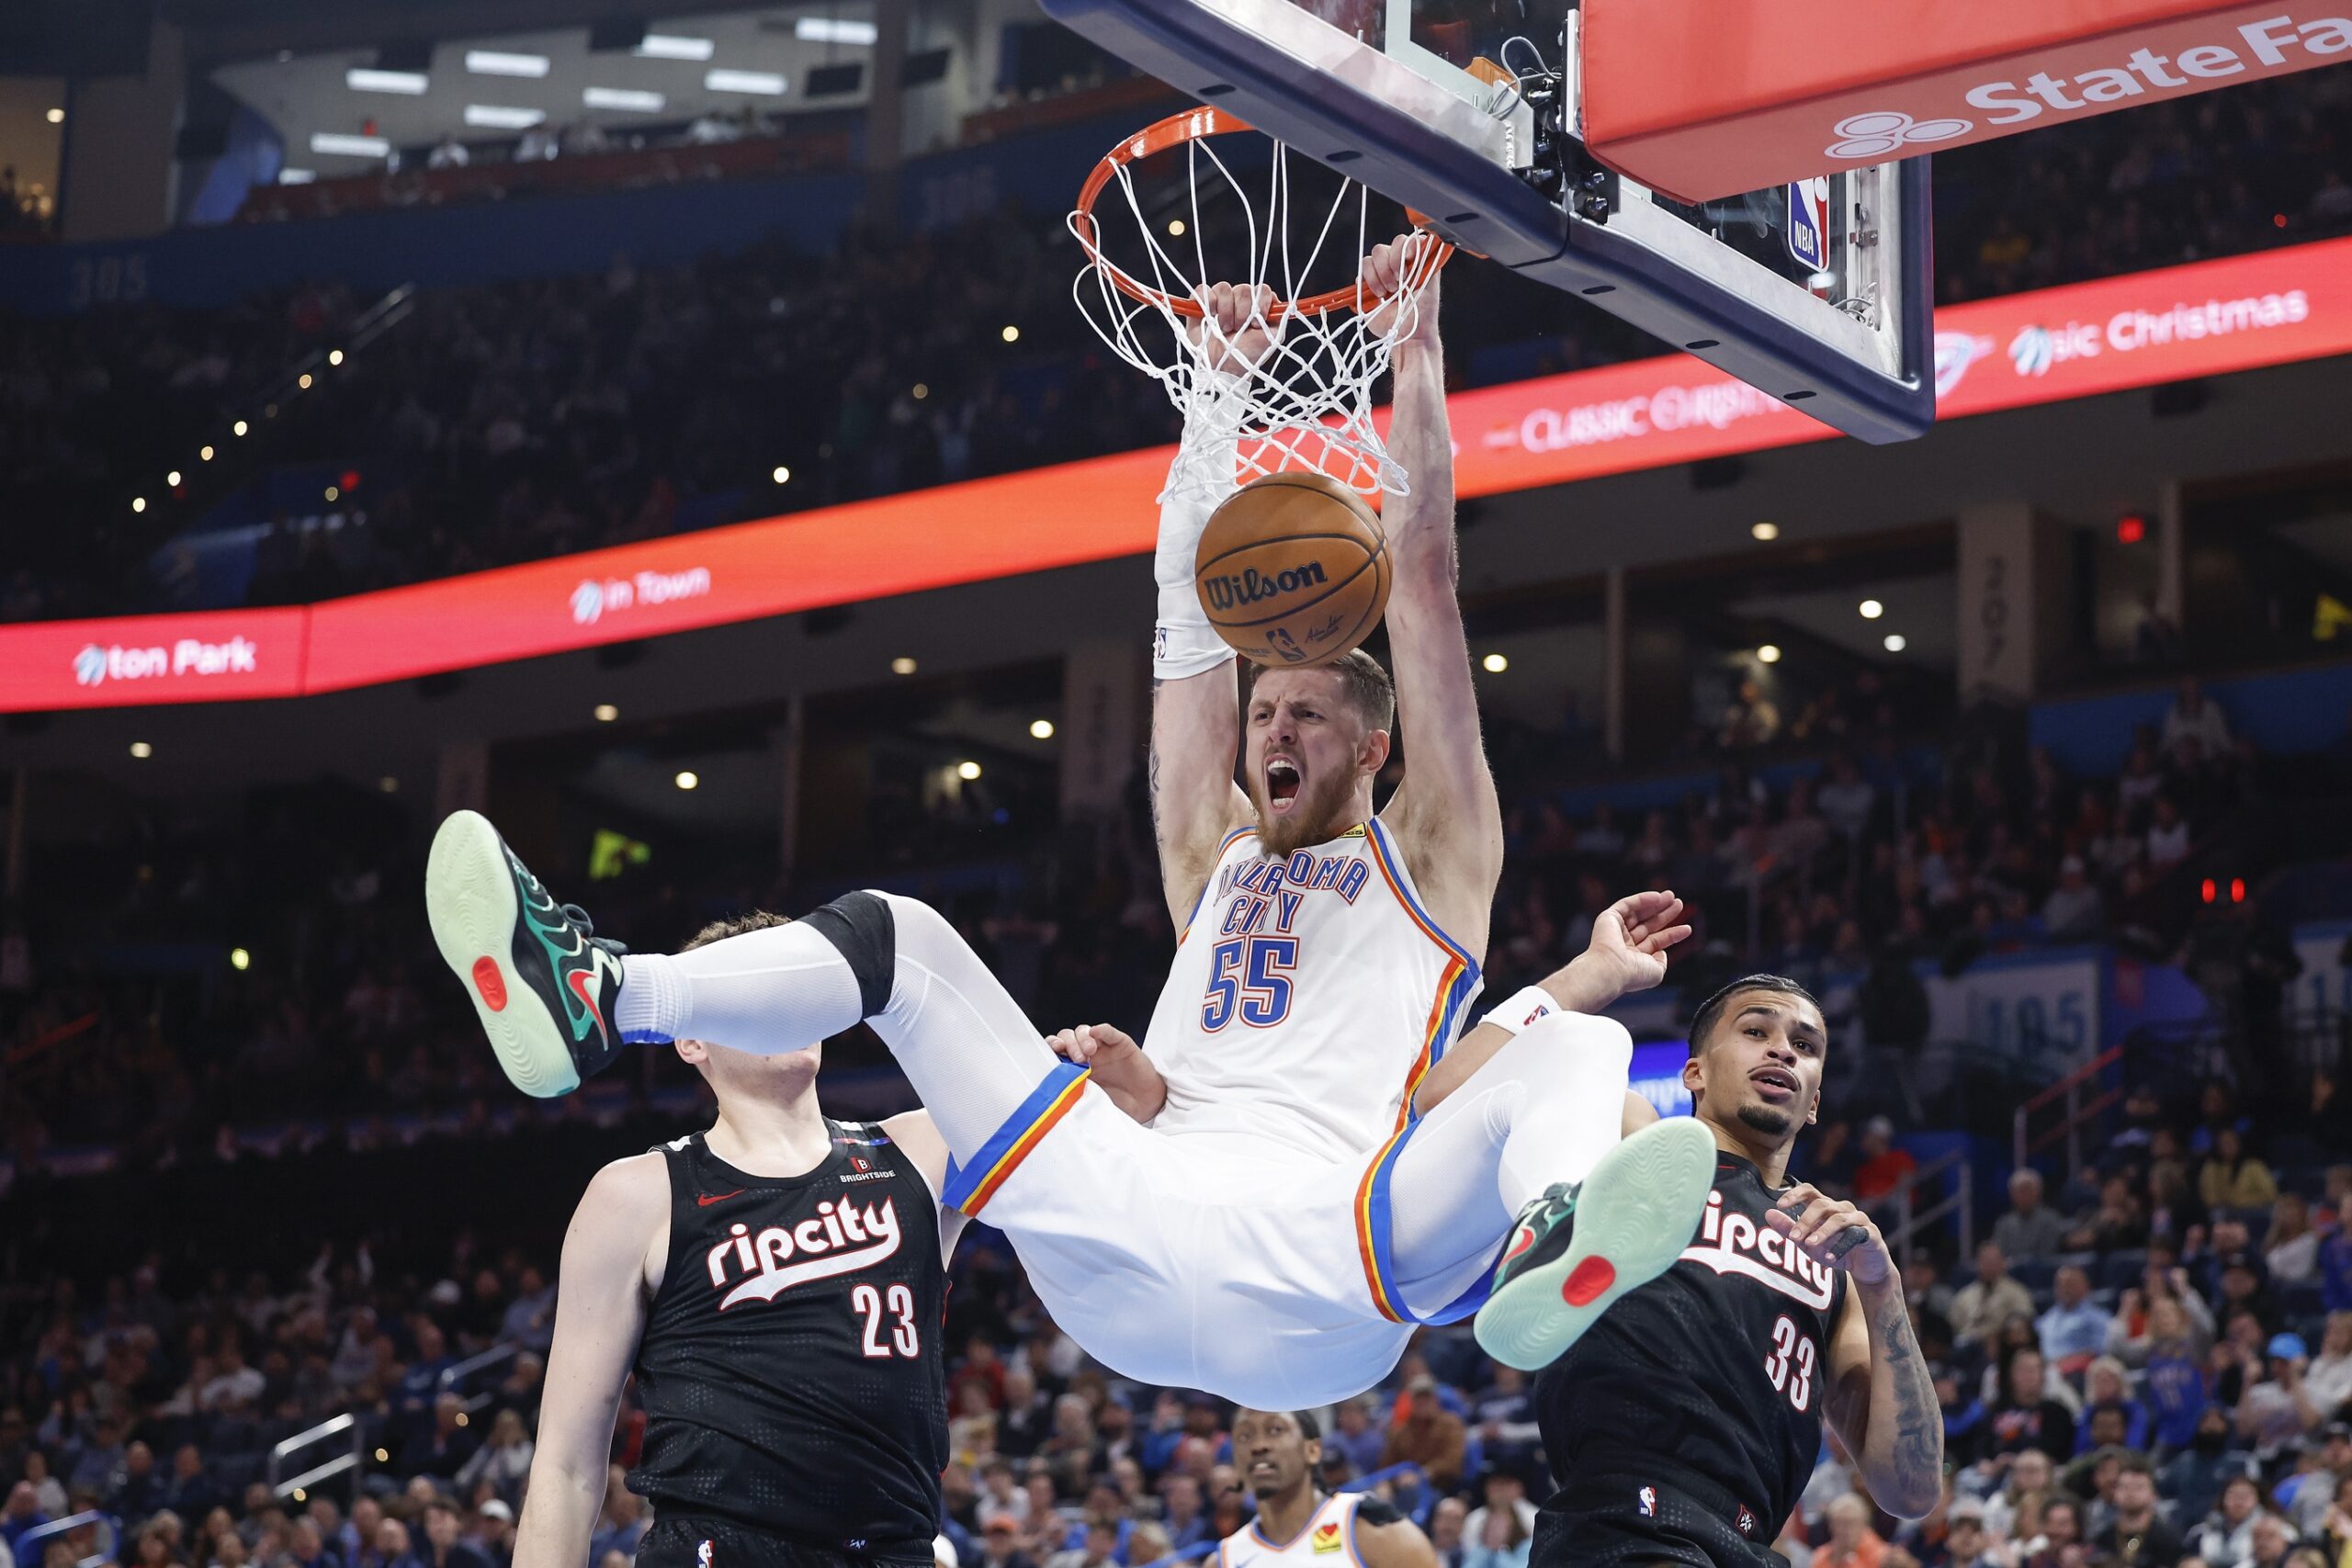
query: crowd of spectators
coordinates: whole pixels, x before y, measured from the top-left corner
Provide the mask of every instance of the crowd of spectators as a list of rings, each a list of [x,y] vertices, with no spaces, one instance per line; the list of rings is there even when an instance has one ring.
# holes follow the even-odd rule
[[[1077,257],[1057,215],[1005,209],[935,232],[884,235],[854,229],[832,254],[809,254],[785,240],[684,266],[638,269],[625,255],[571,276],[424,292],[410,316],[340,369],[312,363],[369,304],[332,287],[299,288],[204,312],[132,307],[17,326],[0,355],[0,519],[14,571],[0,586],[0,620],[314,597],[1152,444],[1176,430],[1159,389],[1101,351],[1067,295]],[[2334,233],[2352,224],[2352,191],[2341,173],[2352,86],[2340,73],[2321,73],[2159,105],[1939,157],[1939,295],[1959,300]],[[1457,383],[1569,369],[1656,351],[1641,335],[1551,292],[1491,270],[1449,299],[1449,343]],[[361,478],[334,506],[275,508],[252,575],[196,588],[187,558],[157,549],[254,474],[254,466]],[[320,378],[309,395],[280,397],[281,384],[305,364]],[[227,460],[208,468],[190,455],[217,443]],[[234,446],[222,433],[241,418],[255,432]]]

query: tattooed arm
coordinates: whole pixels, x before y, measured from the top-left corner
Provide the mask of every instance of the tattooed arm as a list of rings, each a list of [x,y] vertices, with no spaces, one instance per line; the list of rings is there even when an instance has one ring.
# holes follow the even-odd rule
[[[1848,1450],[1871,1496],[1886,1511],[1907,1519],[1930,1514],[1941,1497],[1943,1479],[1943,1421],[1934,1385],[1910,1322],[1901,1275],[1878,1228],[1867,1213],[1849,1202],[1830,1200],[1807,1184],[1799,1184],[1787,1193],[1768,1222],[1810,1257],[1847,1273],[1851,1285],[1828,1352],[1826,1415]]]

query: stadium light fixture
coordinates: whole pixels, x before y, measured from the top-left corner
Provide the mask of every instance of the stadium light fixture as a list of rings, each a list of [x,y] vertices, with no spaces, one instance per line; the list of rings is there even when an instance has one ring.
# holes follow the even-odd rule
[[[298,389],[306,390],[310,389],[313,383],[313,378],[311,373],[304,372],[298,378]]]
[[[468,50],[464,56],[467,71],[478,74],[526,78],[545,78],[550,70],[550,60],[547,55],[485,50]]]
[[[1766,664],[1775,664],[1782,658],[1781,649],[1776,645],[1767,643],[1758,648],[1756,656],[1759,662]]]
[[[130,743],[129,753],[135,760],[146,760],[153,756],[153,745],[142,739]]]
[[[384,775],[378,780],[378,786],[380,792],[388,795],[397,793],[400,786],[398,777],[390,775]]]
[[[893,659],[890,662],[890,668],[893,673],[901,676],[912,675],[917,671],[917,661],[911,657],[900,656]]]
[[[911,394],[913,399],[920,401],[927,399],[930,394],[930,389],[927,384],[918,382],[911,388]]]
[[[463,110],[463,120],[468,126],[483,129],[521,130],[533,128],[542,123],[547,118],[544,110],[518,107],[475,104],[467,104]]]
[[[55,107],[47,110],[44,117],[47,122],[51,125],[59,125],[62,123],[65,118],[65,110],[61,107]]]
[[[1009,344],[1017,343],[1021,335],[1021,331],[1017,324],[1008,324],[1001,331],[1001,336],[1003,342]]]
[[[386,158],[391,150],[390,141],[383,137],[328,132],[313,132],[310,138],[310,150],[315,153],[359,157]]]
[[[1498,674],[1504,672],[1509,669],[1510,662],[1507,656],[1498,651],[1486,655],[1482,660],[1482,666],[1486,672]]]
[[[1900,633],[1891,633],[1884,637],[1883,646],[1889,653],[1901,653],[1907,646],[1907,639]]]
[[[215,450],[212,446],[208,445],[199,448],[199,460],[209,462],[213,458]]]
[[[1187,226],[1182,219],[1171,219],[1168,226],[1168,232],[1172,237],[1182,237],[1187,231]]]
[[[586,107],[645,113],[660,113],[666,106],[666,98],[662,93],[646,90],[591,85],[582,90],[582,103]]]
[[[316,172],[306,168],[288,166],[280,168],[277,178],[277,184],[291,186],[314,183],[318,177]]]
[[[811,16],[803,16],[796,20],[794,36],[804,41],[864,46],[872,46],[878,41],[879,28],[874,22]]]
[[[1858,607],[1860,615],[1866,620],[1876,620],[1884,615],[1884,605],[1875,598],[1863,600]]]
[[[339,366],[344,362],[345,355],[341,349],[337,348],[330,351],[327,356],[327,363],[331,366]]]
[[[784,95],[786,90],[786,78],[780,73],[726,68],[715,68],[706,73],[704,83],[706,90],[745,95],[776,96]]]
[[[1771,542],[1779,538],[1781,531],[1777,524],[1770,521],[1758,521],[1751,525],[1750,533],[1752,537],[1758,542]]]
[[[136,513],[142,513],[146,508],[146,502],[144,497],[134,497],[131,505],[131,510]]]
[[[168,487],[175,489],[181,485],[183,478],[181,471],[177,470],[172,470],[167,473],[166,479]]]
[[[429,78],[423,73],[354,67],[345,72],[346,85],[350,90],[405,96],[423,96],[429,88]]]
[[[679,61],[707,62],[713,56],[714,43],[707,38],[647,33],[632,51],[640,58]]]
[[[323,497],[326,502],[333,502],[340,499],[341,492],[339,487],[332,484],[324,488]]]
[[[1050,739],[1056,732],[1056,728],[1051,720],[1041,717],[1033,721],[1029,727],[1029,732],[1033,738],[1040,740]]]
[[[687,770],[679,772],[674,777],[673,782],[676,788],[682,791],[691,791],[698,787],[700,781],[698,775],[693,771]]]
[[[982,773],[982,768],[978,762],[971,761],[964,761],[956,764],[956,771],[957,777],[967,783],[978,779]]]
[[[242,947],[232,948],[229,957],[230,965],[236,971],[243,972],[248,970],[251,964],[251,956],[249,951]]]
[[[789,483],[791,472],[787,466],[778,465],[772,471],[773,481],[780,486]]]
[[[246,421],[240,419],[232,424],[232,434],[239,437],[244,436],[248,432],[249,426]]]
[[[608,703],[597,704],[593,710],[593,716],[598,723],[614,723],[619,717],[619,711],[616,705]]]

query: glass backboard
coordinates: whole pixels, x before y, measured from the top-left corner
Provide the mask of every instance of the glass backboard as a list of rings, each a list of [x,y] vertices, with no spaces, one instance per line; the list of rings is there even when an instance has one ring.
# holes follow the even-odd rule
[[[1690,208],[1668,199],[1589,159],[1578,139],[1578,14],[1568,0],[1040,0],[1048,14],[1137,66],[1419,212],[1464,248],[1578,296],[1830,424],[1870,442],[1911,438],[1932,424],[1934,407],[1928,173],[1924,157]]]

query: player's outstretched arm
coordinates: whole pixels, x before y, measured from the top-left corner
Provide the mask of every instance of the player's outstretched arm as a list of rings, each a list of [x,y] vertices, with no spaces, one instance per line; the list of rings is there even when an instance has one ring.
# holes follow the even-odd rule
[[[1438,276],[1430,272],[1393,348],[1394,402],[1387,446],[1405,472],[1409,493],[1388,501],[1384,520],[1395,574],[1385,615],[1402,732],[1407,742],[1406,776],[1382,818],[1396,832],[1419,890],[1439,921],[1476,955],[1483,955],[1504,848],[1498,796],[1485,756],[1465,634],[1459,607],[1453,445],[1445,404]],[[1365,284],[1385,298],[1396,298],[1422,272],[1431,236],[1415,235],[1374,248],[1364,263]]]
[[[1368,1502],[1359,1505],[1353,1537],[1363,1568],[1438,1568],[1440,1561],[1429,1538],[1419,1527],[1388,1506]]]
[[[1188,425],[1164,496],[1155,562],[1159,604],[1153,648],[1153,705],[1148,783],[1165,897],[1177,929],[1185,927],[1216,864],[1218,848],[1228,832],[1250,819],[1250,804],[1233,779],[1240,740],[1238,660],[1210,626],[1194,587],[1198,542],[1217,502],[1235,488],[1236,447],[1227,411],[1213,401]],[[1270,347],[1272,333],[1262,324],[1272,290],[1218,284],[1200,292],[1204,319],[1195,330],[1210,341],[1227,344],[1225,356],[1204,358],[1210,373],[1229,373],[1238,379]]]
[[[667,1250],[669,1187],[665,1161],[656,1151],[607,1165],[590,1183],[567,1232],[560,1262],[556,1323],[547,1370],[537,1439],[515,1546],[514,1568],[576,1568],[587,1559],[590,1538],[605,1498],[616,1418],[625,1381],[638,1349],[645,1322],[649,1261]]]
[[[1943,1421],[1934,1384],[1912,1327],[1901,1274],[1879,1229],[1864,1210],[1802,1183],[1790,1189],[1766,1220],[1814,1260],[1846,1272],[1852,1285],[1830,1346],[1826,1416],[1852,1457],[1868,1492],[1880,1506],[1903,1518],[1920,1518],[1932,1512],[1942,1496]]]
[[[1414,1099],[1418,1112],[1425,1114],[1468,1080],[1521,1029],[1546,1011],[1600,1013],[1623,996],[1655,987],[1667,976],[1668,951],[1691,933],[1682,919],[1684,903],[1669,891],[1638,893],[1618,901],[1596,919],[1587,951],[1539,983],[1540,997],[1529,997],[1513,1017],[1496,1017],[1521,1001],[1510,998],[1468,1033],[1426,1075]]]

